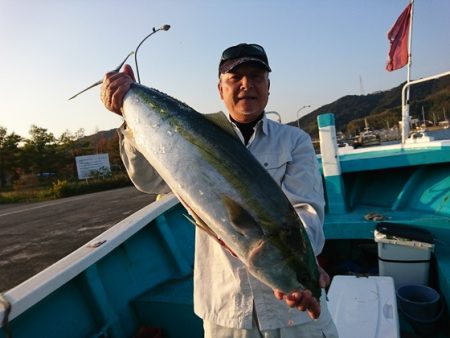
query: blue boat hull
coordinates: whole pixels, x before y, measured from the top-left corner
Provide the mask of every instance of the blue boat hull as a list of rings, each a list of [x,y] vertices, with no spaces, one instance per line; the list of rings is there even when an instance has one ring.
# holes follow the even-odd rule
[[[0,337],[7,337],[7,332],[11,332],[13,337],[30,337],[43,338],[62,337],[66,338],[91,337],[134,337],[143,327],[156,327],[163,328],[164,337],[202,337],[202,321],[193,314],[192,285],[194,242],[194,227],[186,218],[187,213],[172,195],[145,208],[121,222],[89,243],[42,272],[6,293],[4,297],[12,303],[12,309],[8,319],[9,324],[0,331]]]

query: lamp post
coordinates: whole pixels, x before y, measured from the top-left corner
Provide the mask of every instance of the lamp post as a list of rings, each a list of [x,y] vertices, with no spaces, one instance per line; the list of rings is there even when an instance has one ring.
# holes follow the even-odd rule
[[[311,105],[305,105],[303,106],[297,110],[296,114],[297,118],[297,122],[298,128],[300,128],[299,117],[299,112],[305,108],[311,107]]]

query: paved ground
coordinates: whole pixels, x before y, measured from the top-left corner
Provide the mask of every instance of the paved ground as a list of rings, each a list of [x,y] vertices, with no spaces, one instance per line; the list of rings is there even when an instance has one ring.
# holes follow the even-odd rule
[[[0,293],[16,285],[42,270],[81,246],[129,215],[152,202],[156,196],[141,193],[133,187],[119,189],[44,202],[20,204],[0,204]]]

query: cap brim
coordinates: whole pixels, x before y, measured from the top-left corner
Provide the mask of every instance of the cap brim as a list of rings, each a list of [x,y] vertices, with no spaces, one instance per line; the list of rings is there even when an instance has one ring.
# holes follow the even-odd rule
[[[244,63],[250,62],[254,62],[259,64],[268,71],[271,72],[271,68],[269,67],[267,63],[266,63],[260,59],[252,57],[243,57],[241,58],[231,59],[224,62],[219,68],[220,73],[225,73],[229,72],[236,67]]]

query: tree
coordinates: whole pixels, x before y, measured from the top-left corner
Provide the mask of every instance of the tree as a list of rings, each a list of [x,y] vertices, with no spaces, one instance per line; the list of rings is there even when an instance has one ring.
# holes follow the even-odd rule
[[[58,152],[62,158],[61,165],[59,172],[67,178],[72,178],[76,176],[76,168],[75,157],[90,153],[92,151],[92,147],[90,141],[85,137],[84,133],[84,129],[80,128],[77,132],[73,133],[67,130],[62,134],[58,140]]]
[[[27,173],[42,174],[56,171],[57,164],[59,159],[56,155],[57,149],[56,139],[52,133],[47,132],[47,129],[32,125],[29,133],[31,137],[30,139],[26,139],[23,149],[22,166]]]
[[[112,166],[116,167],[120,167],[124,172],[124,168],[123,163],[120,156],[119,145],[119,137],[118,133],[114,133],[112,137],[108,139],[106,147],[106,150],[109,155],[109,159]]]
[[[20,154],[19,144],[22,139],[19,135],[15,134],[14,132],[8,135],[6,128],[0,126],[0,188],[6,187],[8,183],[8,179],[12,180],[17,178],[18,174],[18,170]]]

